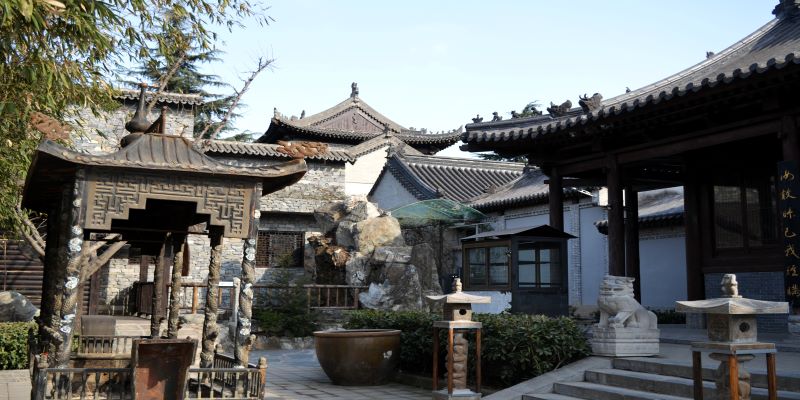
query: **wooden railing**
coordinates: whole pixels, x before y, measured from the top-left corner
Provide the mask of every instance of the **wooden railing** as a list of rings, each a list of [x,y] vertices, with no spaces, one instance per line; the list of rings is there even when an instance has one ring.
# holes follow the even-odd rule
[[[118,335],[108,336],[87,336],[83,335],[78,338],[77,351],[75,352],[79,355],[96,354],[126,354],[129,358],[133,345],[133,341],[136,339],[149,338],[149,336],[122,336]]]
[[[82,400],[87,399],[133,399],[130,386],[132,372],[131,368],[45,368],[36,371],[34,377],[35,390],[33,400],[69,400],[77,398]]]
[[[359,294],[368,288],[364,286],[308,284],[303,286],[253,285],[254,297],[254,305],[258,307],[266,307],[276,303],[282,291],[289,291],[304,290],[307,297],[307,304],[309,309],[321,310],[330,309],[359,309]],[[203,309],[207,283],[185,282],[180,287],[181,309],[194,314]],[[152,314],[152,300],[153,282],[148,282],[136,283],[134,312],[138,314]],[[228,282],[228,286],[218,286],[218,309],[222,312],[231,312],[236,302],[235,298],[237,288]],[[165,299],[164,304],[166,309],[168,301]]]

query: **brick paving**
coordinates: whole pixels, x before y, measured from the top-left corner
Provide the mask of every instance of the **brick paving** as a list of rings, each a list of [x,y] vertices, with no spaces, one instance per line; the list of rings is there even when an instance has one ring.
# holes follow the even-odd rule
[[[266,351],[251,351],[251,359],[255,360],[265,355],[268,360],[267,378],[268,392],[266,399],[296,399],[300,400],[317,399],[349,399],[356,400],[379,399],[415,400],[430,399],[430,391],[393,383],[387,385],[366,387],[336,386],[331,383],[317,362],[314,350],[266,350]],[[28,370],[12,370],[10,371],[0,371],[0,400],[14,400],[30,398],[31,385]]]
[[[358,387],[333,385],[324,373],[316,360],[314,350],[269,350],[251,352],[251,360],[265,355],[268,360],[267,378],[268,394],[267,399],[346,399],[359,400],[374,399],[427,400],[431,398],[431,391],[393,383],[381,386]]]

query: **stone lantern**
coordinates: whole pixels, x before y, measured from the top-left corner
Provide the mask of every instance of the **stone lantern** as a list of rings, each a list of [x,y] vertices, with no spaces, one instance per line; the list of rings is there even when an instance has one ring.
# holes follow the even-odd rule
[[[714,375],[717,389],[717,398],[721,400],[730,399],[750,400],[750,373],[738,365],[753,359],[755,354],[765,354],[767,362],[768,388],[771,399],[776,397],[775,372],[775,344],[758,342],[757,337],[757,322],[756,315],[767,314],[785,314],[789,312],[788,303],[765,301],[744,298],[738,294],[738,285],[735,274],[725,274],[721,282],[723,295],[719,298],[694,301],[677,301],[676,311],[687,313],[701,313],[707,315],[708,342],[692,342],[694,381],[694,399],[702,399],[701,352],[710,352],[709,357],[721,362]]]
[[[481,382],[481,323],[472,321],[472,311],[471,303],[484,304],[492,302],[489,296],[476,296],[462,292],[462,285],[460,279],[456,278],[454,282],[454,293],[437,296],[426,296],[432,300],[439,301],[444,300],[442,320],[434,322],[433,337],[433,399],[450,399],[469,400],[481,398],[480,386]],[[438,365],[439,329],[447,329],[448,335],[447,352],[447,387],[438,391]],[[474,392],[467,388],[468,354],[468,342],[464,335],[469,330],[474,330],[476,337],[476,386]]]

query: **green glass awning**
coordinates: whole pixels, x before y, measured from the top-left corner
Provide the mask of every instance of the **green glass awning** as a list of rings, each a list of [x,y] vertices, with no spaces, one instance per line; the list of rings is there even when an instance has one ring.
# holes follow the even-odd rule
[[[400,207],[390,211],[390,214],[400,222],[401,226],[450,225],[461,223],[475,223],[483,221],[486,217],[486,215],[475,209],[456,201],[445,199],[432,199],[421,201]]]

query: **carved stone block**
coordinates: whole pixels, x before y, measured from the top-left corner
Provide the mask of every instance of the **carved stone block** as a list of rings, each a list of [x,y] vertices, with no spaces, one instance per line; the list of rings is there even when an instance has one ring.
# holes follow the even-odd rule
[[[593,336],[591,341],[592,353],[596,355],[618,357],[643,356],[649,356],[658,355],[660,351],[659,344],[659,340],[660,334],[658,329],[644,329],[628,328],[606,327],[595,327],[593,330]]]

